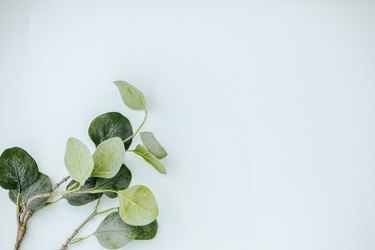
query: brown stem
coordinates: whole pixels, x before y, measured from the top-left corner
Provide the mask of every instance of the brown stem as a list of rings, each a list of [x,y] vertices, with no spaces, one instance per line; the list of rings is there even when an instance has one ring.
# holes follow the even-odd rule
[[[62,246],[60,250],[67,250],[70,243],[82,228],[91,220],[97,215],[97,211],[94,211],[90,216],[86,218],[86,220],[81,223],[73,232],[67,239],[63,245]]]
[[[82,228],[91,220],[97,215],[100,213],[98,213],[98,209],[101,199],[100,197],[97,202],[95,207],[94,212],[82,222],[73,232],[68,238],[65,242],[60,249],[61,250],[68,250],[68,247],[70,243]]]
[[[57,189],[65,182],[70,178],[70,176],[66,176],[68,177],[63,178],[60,182],[56,183],[50,192],[45,194],[35,196],[28,200],[26,204],[21,205],[21,211],[17,211],[17,221],[18,227],[15,246],[14,250],[19,250],[23,239],[26,233],[27,227],[27,225],[34,213],[33,212],[28,210],[28,206],[32,203],[31,202],[39,198],[49,197],[53,192]]]
[[[66,176],[68,177],[63,178],[60,182],[56,183],[53,188],[52,188],[50,192],[43,194],[37,195],[33,197],[29,200],[28,200],[26,204],[26,209],[31,203],[32,202],[37,199],[42,198],[50,197],[53,192],[57,189],[70,178],[70,176]]]

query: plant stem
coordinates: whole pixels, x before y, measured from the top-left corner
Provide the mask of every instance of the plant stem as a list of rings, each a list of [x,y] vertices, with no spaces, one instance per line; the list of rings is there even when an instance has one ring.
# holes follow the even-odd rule
[[[93,235],[95,234],[93,233],[89,235],[87,235],[87,236],[74,239],[70,242],[70,245],[80,242],[89,238]]]
[[[130,140],[136,136],[141,129],[145,123],[147,119],[148,115],[148,111],[147,110],[143,110],[145,111],[145,116],[141,124],[132,136],[130,136],[123,141],[124,143]]]
[[[74,191],[75,190],[69,191],[67,191],[60,193],[64,195],[65,194],[72,194],[70,193],[79,194],[84,194],[91,193],[89,194],[102,193],[108,193],[108,192],[112,193],[116,193],[119,191],[112,190],[108,190],[92,189],[88,189],[84,190],[80,190]]]
[[[106,213],[113,210],[118,209],[118,207],[116,207],[104,210],[99,212],[98,209],[100,202],[100,198],[99,198],[94,210],[83,222],[79,225],[67,239],[60,249],[61,250],[67,250],[69,245],[72,244],[82,241],[92,236],[94,233],[91,234],[85,237],[78,238],[74,240],[74,238],[84,226],[96,216],[102,214]]]
[[[33,215],[34,214],[32,211],[28,210],[28,208],[32,201],[33,201],[40,198],[50,197],[53,192],[57,190],[60,186],[70,178],[70,176],[68,176],[64,178],[59,182],[55,184],[49,193],[38,195],[33,197],[26,202],[26,204],[21,204],[20,193],[18,193],[17,198],[17,221],[18,227],[16,241],[15,246],[15,250],[19,250],[23,239],[26,233],[27,225],[30,219]]]

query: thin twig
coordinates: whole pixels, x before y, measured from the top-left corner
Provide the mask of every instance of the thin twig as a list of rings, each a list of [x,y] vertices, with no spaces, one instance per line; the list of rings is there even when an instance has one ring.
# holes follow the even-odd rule
[[[28,208],[32,202],[36,200],[37,199],[50,197],[54,191],[55,191],[64,183],[70,178],[70,176],[66,176],[68,177],[63,178],[60,182],[56,183],[53,188],[52,188],[50,192],[43,194],[37,195],[28,200],[26,204],[26,208]]]
[[[70,243],[83,227],[97,215],[97,209],[100,203],[100,198],[99,198],[95,207],[95,208],[94,212],[83,221],[73,232],[67,239],[63,245],[62,246],[60,250],[67,250]]]
[[[33,197],[24,204],[20,205],[18,209],[17,210],[17,219],[18,227],[16,241],[15,246],[15,250],[19,250],[23,239],[26,233],[27,227],[27,225],[32,216],[33,216],[34,212],[29,210],[28,207],[30,206],[31,202],[37,199],[42,198],[50,197],[53,192],[57,190],[60,186],[70,178],[70,176],[68,176],[64,178],[59,182],[55,184],[49,193],[38,195]]]

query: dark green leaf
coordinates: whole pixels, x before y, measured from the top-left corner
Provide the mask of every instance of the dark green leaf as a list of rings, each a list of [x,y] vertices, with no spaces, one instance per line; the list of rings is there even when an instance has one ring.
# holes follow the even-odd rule
[[[128,119],[121,114],[116,112],[110,112],[112,113],[107,113],[99,116],[94,119],[90,125],[89,130],[89,135],[91,139],[95,144],[97,146],[102,142],[108,139],[115,137],[120,137],[123,141],[133,135],[133,132],[131,124]],[[124,144],[126,149],[130,148],[131,140],[129,140]]]
[[[27,203],[27,202],[35,196],[44,194],[48,194],[52,189],[52,184],[50,178],[46,175],[42,173],[40,173],[38,179],[33,183],[23,190],[21,191],[20,198],[20,203],[23,204]],[[32,211],[36,211],[44,207],[44,206],[47,202],[49,197],[42,197],[44,198],[39,198],[35,199],[29,204],[28,205],[28,209]],[[14,190],[10,190],[9,192],[9,196],[12,201],[16,204],[17,203],[17,199],[18,191]]]
[[[138,234],[136,238],[136,240],[148,240],[152,239],[156,236],[158,229],[158,224],[156,219],[155,221],[147,225],[143,226],[135,226],[135,227],[137,230]]]
[[[0,186],[5,189],[12,190],[16,190],[20,192],[28,186],[37,180],[39,176],[38,166],[34,159],[22,148],[15,147],[5,150],[0,157]]]
[[[102,178],[98,178],[96,184],[96,189],[105,190],[116,190],[114,191],[122,190],[126,189],[129,185],[132,177],[130,170],[123,164],[120,169],[118,173],[112,178],[108,179]],[[118,196],[116,193],[109,192],[111,193],[106,193],[104,194],[110,198],[114,198]]]
[[[80,206],[85,205],[101,197],[103,193],[97,193],[93,194],[89,193],[81,194],[76,194],[72,193],[70,194],[66,194],[62,197],[67,200],[70,205],[76,206]],[[80,189],[81,190],[91,189],[95,187],[97,179],[95,178],[89,178],[85,183]],[[69,187],[73,185],[77,181],[71,181],[67,187],[67,191]]]
[[[120,217],[118,212],[115,212],[108,215],[100,224],[98,228],[94,234],[98,240],[102,247],[109,249],[117,249],[121,248],[136,238],[138,233],[137,229],[124,223]]]

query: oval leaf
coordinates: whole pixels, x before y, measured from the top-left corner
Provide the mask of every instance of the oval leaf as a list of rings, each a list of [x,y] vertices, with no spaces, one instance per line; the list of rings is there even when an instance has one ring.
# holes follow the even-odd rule
[[[108,215],[100,224],[98,228],[94,234],[98,240],[101,245],[102,246],[108,249],[118,249],[124,246],[128,243],[133,240],[137,237],[138,232],[135,228],[124,223],[118,213],[119,212],[115,212]]]
[[[80,206],[85,205],[91,202],[96,200],[102,196],[102,193],[93,193],[95,194],[90,193],[80,194],[70,193],[72,194],[66,194],[62,197],[67,200],[70,205],[76,206]],[[95,187],[97,179],[95,178],[89,178],[85,183],[80,189],[81,190],[91,189]],[[76,183],[74,180],[70,182],[66,188],[67,191],[72,185]]]
[[[118,173],[112,178],[107,179],[103,178],[98,178],[96,184],[96,189],[101,190],[115,190],[115,191],[127,189],[129,185],[132,178],[132,176],[130,170],[123,164],[120,169]],[[110,198],[116,198],[118,194],[114,193],[110,192],[111,193],[106,193],[104,194]]]
[[[38,179],[33,183],[23,190],[21,191],[20,196],[20,204],[24,204],[28,202],[29,200],[38,195],[47,194],[51,192],[52,188],[52,184],[50,178],[46,175],[42,173],[40,173]],[[47,202],[49,198],[50,197],[43,197],[35,199],[28,204],[28,210],[32,211],[36,211],[44,207],[44,206]],[[9,196],[12,201],[16,204],[17,203],[17,199],[18,191],[14,190],[10,190],[9,192]]]
[[[90,151],[84,143],[79,140],[75,138],[69,138],[67,143],[65,157],[65,164],[68,171],[73,180],[79,182],[81,186],[90,176],[94,166],[94,162]]]
[[[99,116],[94,119],[90,125],[89,130],[89,136],[96,146],[97,146],[102,142],[106,140],[114,137],[118,137],[124,140],[132,136],[133,132],[131,124],[128,119],[121,114],[116,112],[110,112],[112,113],[107,113]],[[131,139],[124,143],[126,149],[128,149],[131,143]]]
[[[127,107],[128,106],[130,109],[137,110],[146,110],[146,105],[144,96],[142,92],[130,84],[124,81],[114,81],[115,84],[118,88],[123,101]]]
[[[125,155],[125,150],[123,142],[120,138],[116,137],[107,140],[101,143],[97,148],[93,156],[94,160],[94,169],[91,175],[92,177],[111,178],[115,176],[123,163]]]
[[[155,137],[152,132],[141,132],[140,135],[142,141],[144,146],[146,147],[149,152],[153,154],[156,158],[161,159],[165,158],[167,156],[167,152],[166,151],[160,144]]]
[[[5,189],[12,190],[16,190],[20,192],[33,183],[38,179],[39,173],[37,164],[33,158],[22,148],[14,147],[15,148],[6,149],[2,154],[0,158],[0,186]]]
[[[133,152],[141,156],[144,160],[150,164],[159,172],[163,174],[165,174],[167,173],[166,169],[159,159],[157,158],[147,150],[144,146],[140,145],[137,145],[136,149]]]
[[[150,189],[144,186],[138,185],[118,192],[119,198],[120,211],[120,215],[124,222],[130,225],[137,226],[143,226],[151,223],[157,218],[158,214],[158,207],[154,196]]]

